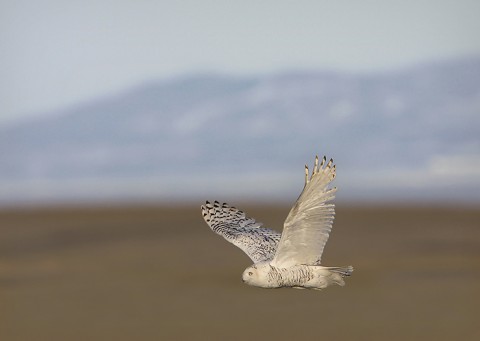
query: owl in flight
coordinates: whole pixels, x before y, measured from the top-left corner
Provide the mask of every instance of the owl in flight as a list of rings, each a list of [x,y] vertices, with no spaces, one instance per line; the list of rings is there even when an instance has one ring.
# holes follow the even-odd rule
[[[327,188],[335,177],[335,166],[332,159],[327,163],[325,156],[320,164],[317,155],[311,176],[307,166],[305,166],[305,184],[302,192],[286,218],[282,234],[271,229],[266,228],[252,218],[247,217],[245,213],[225,203],[221,205],[216,200],[213,205],[207,201],[205,205],[201,206],[203,218],[212,230],[245,252],[254,263],[243,272],[242,278],[244,282],[250,285],[265,288],[277,288],[284,287],[303,288],[320,290],[334,283],[341,286],[345,284],[343,278],[351,275],[354,267],[327,267],[320,265],[322,253],[329,236],[334,218],[334,204],[329,202],[334,199],[336,188]]]

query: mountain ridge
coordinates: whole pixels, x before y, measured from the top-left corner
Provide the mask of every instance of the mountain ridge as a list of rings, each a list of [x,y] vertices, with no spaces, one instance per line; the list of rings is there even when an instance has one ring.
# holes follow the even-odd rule
[[[105,191],[105,198],[136,196],[142,197],[143,182],[152,183],[147,187],[151,196],[160,198],[193,196],[211,192],[222,194],[220,183],[232,182],[224,192],[233,196],[249,186],[264,191],[274,190],[272,196],[291,194],[295,187],[281,180],[296,182],[302,165],[313,160],[315,153],[322,153],[336,160],[340,172],[339,184],[345,185],[346,197],[386,197],[399,195],[403,198],[429,196],[422,192],[440,192],[456,186],[469,197],[480,200],[480,195],[471,194],[471,188],[480,188],[480,174],[476,166],[480,157],[480,58],[463,61],[436,63],[393,72],[377,74],[355,74],[328,72],[288,72],[265,76],[247,77],[232,77],[225,75],[197,75],[164,81],[151,81],[115,95],[106,97],[32,121],[0,128],[0,183],[4,189],[0,194],[0,202],[30,200],[61,200],[66,197],[92,197],[102,183],[126,188],[121,193]],[[455,168],[448,163],[449,158],[464,165],[468,170]],[[81,191],[74,185],[76,181],[82,183]],[[61,188],[75,188],[68,193]],[[452,195],[445,193],[444,197],[447,201]]]

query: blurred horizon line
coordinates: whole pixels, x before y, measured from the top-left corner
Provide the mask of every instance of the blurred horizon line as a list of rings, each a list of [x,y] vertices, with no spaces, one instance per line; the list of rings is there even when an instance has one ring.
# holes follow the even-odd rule
[[[120,198],[181,200],[213,194],[236,198],[242,197],[266,200],[294,196],[301,187],[301,165],[312,160],[315,153],[324,153],[338,161],[340,173],[337,183],[343,189],[339,197],[351,200],[400,200],[480,202],[480,58],[427,64],[399,72],[370,75],[348,75],[329,72],[280,73],[257,78],[237,78],[226,76],[191,76],[168,81],[148,82],[116,95],[100,98],[78,107],[56,112],[55,115],[0,128],[0,156],[0,205],[23,201],[106,200]]]

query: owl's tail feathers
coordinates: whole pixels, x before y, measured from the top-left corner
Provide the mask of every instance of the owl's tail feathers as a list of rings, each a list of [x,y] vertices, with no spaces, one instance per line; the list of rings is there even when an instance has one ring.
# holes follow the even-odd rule
[[[352,266],[349,266],[345,267],[328,267],[327,269],[331,271],[332,272],[340,274],[343,277],[347,277],[351,275],[353,271],[354,270]]]
[[[345,267],[328,267],[325,269],[329,270],[330,274],[330,281],[338,285],[343,286],[345,285],[343,278],[351,275],[353,271],[353,267],[352,266],[349,266]]]

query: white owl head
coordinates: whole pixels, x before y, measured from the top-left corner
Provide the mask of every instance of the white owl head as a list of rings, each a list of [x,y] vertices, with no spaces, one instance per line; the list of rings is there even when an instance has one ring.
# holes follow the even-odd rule
[[[266,268],[270,267],[268,263],[264,264],[258,263],[249,267],[243,272],[242,276],[242,280],[247,284],[260,287],[266,287],[268,281],[266,280],[268,276],[267,277],[268,271]]]

